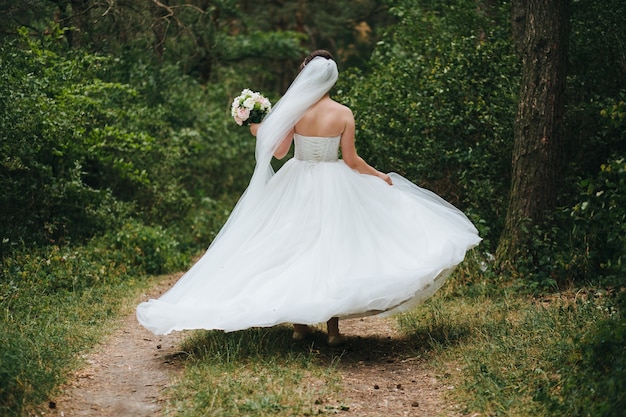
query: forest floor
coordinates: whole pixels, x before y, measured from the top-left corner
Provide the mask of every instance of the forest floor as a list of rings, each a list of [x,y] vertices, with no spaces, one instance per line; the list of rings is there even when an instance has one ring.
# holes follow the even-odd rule
[[[336,369],[341,377],[341,391],[338,395],[343,405],[340,415],[364,417],[379,416],[391,417],[404,416],[462,416],[460,407],[446,401],[445,392],[454,388],[445,384],[445,377],[424,359],[417,355],[410,341],[398,331],[394,319],[365,318],[341,321],[341,331],[351,339],[344,347]],[[138,324],[134,312],[121,319],[119,328],[100,345],[84,356],[86,366],[73,373],[59,396],[51,401],[45,416],[110,416],[147,417],[163,416],[164,391],[182,372],[182,367],[176,360],[180,343],[186,336],[186,332],[175,332],[166,336],[155,336]],[[148,294],[154,298],[171,286],[179,276],[171,276],[161,282]]]

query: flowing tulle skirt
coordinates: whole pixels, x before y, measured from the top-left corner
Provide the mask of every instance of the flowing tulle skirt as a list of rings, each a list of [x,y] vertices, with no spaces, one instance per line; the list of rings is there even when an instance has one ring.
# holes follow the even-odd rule
[[[291,159],[270,180],[266,197],[255,211],[229,220],[228,228],[193,267],[164,296],[139,304],[136,314],[142,325],[157,334],[166,334],[174,330],[191,329],[218,329],[229,331],[286,323],[318,324],[334,317],[351,317],[403,311],[428,298],[441,286],[452,269],[463,260],[466,252],[480,241],[477,231],[464,214],[432,192],[418,187],[399,175],[390,173],[394,186],[389,186],[379,178],[354,172],[342,161],[315,163]]]

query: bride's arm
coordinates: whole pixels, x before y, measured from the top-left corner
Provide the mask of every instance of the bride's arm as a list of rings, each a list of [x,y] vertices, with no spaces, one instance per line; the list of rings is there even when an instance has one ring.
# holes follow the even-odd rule
[[[292,128],[281,141],[278,146],[274,153],[274,157],[278,159],[282,159],[289,151],[295,130],[295,128]],[[259,129],[261,125],[260,123],[250,123],[250,131],[252,135],[256,136]]]
[[[354,118],[351,111],[347,109],[348,114],[346,117],[346,126],[341,138],[341,143],[342,157],[345,163],[351,168],[362,174],[366,174],[376,176],[384,180],[390,185],[392,185],[392,181],[388,175],[377,170],[371,166],[357,154],[355,143],[355,125]]]
[[[285,157],[289,150],[294,136],[295,128],[292,128],[286,135],[280,143],[274,153],[274,157],[278,159]]]

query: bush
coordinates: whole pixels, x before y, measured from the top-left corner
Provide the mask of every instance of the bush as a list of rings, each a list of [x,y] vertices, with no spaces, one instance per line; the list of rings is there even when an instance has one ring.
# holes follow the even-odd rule
[[[240,194],[247,183],[254,164],[254,138],[244,129],[238,130],[228,114],[230,99],[241,86],[241,78],[204,88],[172,66],[164,66],[136,59],[132,52],[121,58],[107,58],[76,51],[67,51],[51,36],[41,41],[31,40],[24,31],[21,40],[4,44],[0,49],[0,122],[5,128],[0,134],[0,203],[4,209],[0,214],[0,225],[3,253],[21,244],[34,245],[85,239],[118,228],[131,216],[136,216],[151,224],[168,224],[183,220],[194,202],[206,197],[218,198],[231,193]]]
[[[115,226],[115,219],[127,213],[132,204],[124,204],[115,191],[149,184],[150,177],[133,156],[144,155],[150,148],[154,139],[142,133],[130,132],[122,127],[111,127],[120,120],[125,101],[131,101],[136,92],[126,84],[106,82],[96,77],[98,67],[106,63],[106,59],[77,52],[59,54],[52,37],[42,42],[30,41],[25,32],[20,42],[7,43],[0,51],[2,82],[0,86],[5,102],[0,111],[3,128],[0,150],[2,162],[0,177],[3,210],[0,219],[4,240],[32,242],[58,242],[63,239],[89,237],[95,233]]]
[[[179,271],[188,265],[189,257],[180,253],[177,243],[169,232],[160,227],[146,226],[136,221],[130,221],[117,232],[113,231],[82,246],[56,245],[39,249],[15,250],[3,259],[0,271],[0,386],[0,415],[21,415],[22,408],[44,402],[51,391],[64,380],[66,370],[75,364],[77,353],[94,343],[103,331],[97,326],[103,326],[106,320],[115,316],[123,298],[149,274],[158,274]]]
[[[106,233],[102,238],[95,239],[93,243],[104,245],[118,268],[122,268],[131,275],[141,274],[157,275],[181,270],[186,266],[188,259],[178,250],[179,243],[173,238],[171,233],[160,226],[147,226],[131,220],[119,230]]]
[[[571,240],[573,244],[573,258],[579,258],[585,262],[579,266],[579,271],[586,280],[596,276],[604,276],[608,283],[623,285],[626,274],[626,209],[626,161],[623,157],[616,160],[611,160],[601,166],[597,178],[584,180],[579,183],[580,191],[580,201],[573,207],[565,212],[571,219],[573,226]]]

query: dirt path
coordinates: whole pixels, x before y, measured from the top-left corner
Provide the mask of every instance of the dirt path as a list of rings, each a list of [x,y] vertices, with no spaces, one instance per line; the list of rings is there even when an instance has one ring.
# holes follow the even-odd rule
[[[133,313],[123,318],[117,330],[100,346],[95,348],[93,352],[84,356],[87,366],[74,373],[61,396],[52,400],[47,416],[150,417],[160,416],[162,402],[162,391],[166,388],[177,369],[176,362],[168,359],[177,352],[179,342],[185,337],[184,333],[177,332],[166,336],[156,336],[139,325]],[[174,275],[161,282],[149,293],[150,297],[158,296],[173,284],[180,276]]]
[[[393,319],[367,318],[341,321],[342,332],[350,337],[350,342],[338,352],[339,348],[329,349],[328,355],[341,353],[341,360],[338,366],[343,382],[342,404],[349,408],[339,414],[362,417],[379,416],[391,417],[402,416],[461,416],[458,408],[445,402],[442,396],[449,388],[436,375],[433,369],[423,360],[415,355],[415,350],[410,341],[398,333]],[[55,399],[48,411],[47,416],[152,417],[161,415],[162,393],[178,371],[176,363],[169,358],[177,352],[178,345],[186,333],[176,332],[167,336],[155,336],[138,324],[133,313],[124,319],[120,326],[104,344],[85,357],[87,366],[74,374],[61,396]],[[168,288],[177,277],[173,277],[159,285],[150,295],[153,296]]]
[[[462,415],[458,406],[446,403],[444,399],[444,393],[453,387],[444,384],[435,371],[425,360],[416,355],[416,350],[411,341],[397,331],[394,319],[365,318],[341,322],[341,330],[350,338],[338,368],[342,376],[343,384],[342,402],[349,407],[348,414],[360,417],[397,417],[401,416],[456,417]]]

